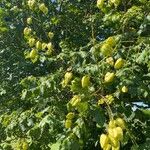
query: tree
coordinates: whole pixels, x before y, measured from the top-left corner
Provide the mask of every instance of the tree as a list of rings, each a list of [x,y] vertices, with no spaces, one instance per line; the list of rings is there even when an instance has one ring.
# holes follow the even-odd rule
[[[48,149],[57,150],[100,149],[122,149],[149,149],[149,119],[150,113],[149,109],[150,89],[150,80],[149,21],[150,23],[149,14],[150,2],[143,0],[138,1],[112,0],[105,1],[81,0],[76,1],[62,0],[51,1],[37,0],[19,0],[10,1],[2,0],[1,5],[0,31],[1,33],[0,39],[1,43],[0,49],[1,81],[0,85],[1,89],[1,101],[0,126],[1,135],[0,142],[1,149],[14,149],[18,150],[37,149],[44,150]]]

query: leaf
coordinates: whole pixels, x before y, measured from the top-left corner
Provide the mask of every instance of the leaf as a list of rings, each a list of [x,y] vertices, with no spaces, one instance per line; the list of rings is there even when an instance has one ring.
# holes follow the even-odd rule
[[[80,130],[79,126],[77,126],[72,129],[72,130],[75,135],[79,138],[81,138],[81,128]]]
[[[59,150],[60,148],[61,143],[58,142],[50,146],[51,150]]]
[[[25,99],[28,91],[26,90],[28,89],[24,89],[22,92],[21,97],[21,99]]]
[[[97,127],[101,128],[101,126],[102,128],[105,122],[105,116],[103,111],[101,110],[103,109],[97,108],[92,112],[92,115],[95,121],[96,121]]]
[[[143,113],[144,114],[150,117],[150,109],[141,109],[141,110]]]
[[[149,150],[150,148],[150,139],[146,139],[148,140],[143,144],[135,145],[132,146],[131,150]]]
[[[87,112],[89,107],[88,102],[81,102],[77,105],[77,109],[79,113],[83,114]]]
[[[2,88],[0,88],[0,95],[2,95],[6,94],[6,90]]]

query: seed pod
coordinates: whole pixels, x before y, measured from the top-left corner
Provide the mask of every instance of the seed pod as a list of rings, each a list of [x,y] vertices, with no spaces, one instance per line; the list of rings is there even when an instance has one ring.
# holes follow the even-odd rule
[[[68,119],[65,121],[65,128],[71,128],[72,124],[72,121]]]
[[[64,75],[64,79],[67,85],[69,83],[73,76],[72,72],[68,72]]]
[[[54,33],[53,32],[49,32],[48,35],[48,36],[51,40],[54,36]]]
[[[116,148],[119,147],[120,147],[120,143],[117,138],[116,140],[113,136],[112,138],[109,134],[109,139],[112,146]]]
[[[43,11],[43,12],[45,15],[48,14],[48,8],[46,6],[44,10]]]
[[[47,44],[47,46],[48,50],[52,51],[53,50],[53,46],[51,42]]]
[[[109,140],[108,136],[105,134],[101,134],[100,139],[100,144],[102,148],[106,147],[107,143],[108,145]]]
[[[114,3],[116,1],[114,0],[110,0],[111,3]]]
[[[37,41],[36,43],[36,47],[39,51],[40,50],[42,49],[42,45],[40,41]]]
[[[104,104],[105,101],[104,98],[100,98],[102,99],[98,100],[98,105]]]
[[[26,27],[24,30],[24,35],[28,36],[29,34],[30,36],[31,30],[32,32],[31,28]]]
[[[110,37],[106,39],[105,42],[106,43],[112,47],[114,47],[116,45],[116,41],[114,37]]]
[[[31,10],[33,10],[34,7],[36,2],[35,0],[28,0],[28,5]]]
[[[72,120],[74,118],[75,114],[73,112],[69,112],[66,116],[67,119]]]
[[[108,124],[109,128],[115,128],[116,126],[116,121],[114,120],[110,120],[109,125]]]
[[[122,0],[114,0],[114,4],[116,8],[117,7],[120,5],[121,1]]]
[[[114,67],[115,69],[119,69],[122,68],[124,64],[124,60],[121,58],[119,58],[115,63]]]
[[[104,5],[104,0],[97,0],[97,7],[100,9],[102,9]]]
[[[28,25],[32,24],[32,18],[27,18],[27,24],[30,24]]]
[[[85,88],[89,86],[90,82],[90,77],[86,75],[87,76],[83,76],[81,82],[82,88]]]
[[[121,140],[123,139],[123,131],[121,127],[117,127],[113,129],[114,134],[114,138],[120,141]]]
[[[122,0],[110,0],[110,2],[114,4],[115,7],[118,7],[120,5],[121,1]]]
[[[112,146],[109,144],[108,144],[102,149],[105,150],[111,150]]]
[[[50,50],[48,50],[44,53],[48,56],[50,56],[52,53],[52,51]]]
[[[23,142],[22,145],[22,150],[28,150],[28,146],[29,147],[27,142]]]
[[[120,147],[115,147],[117,148],[113,147],[112,146],[112,150],[120,150]]]
[[[121,90],[123,93],[127,93],[128,91],[128,87],[124,86],[123,86]]]
[[[100,49],[101,53],[105,56],[111,56],[113,52],[113,48],[108,44],[104,43]]]
[[[121,118],[117,118],[116,121],[117,126],[122,127],[120,128],[125,129],[125,123],[123,119]]]
[[[44,3],[43,3],[39,5],[39,9],[45,14],[49,13],[48,12],[48,8],[46,7]]]
[[[71,80],[72,76],[73,76],[72,72],[67,72],[64,76],[65,79],[67,80]]]
[[[47,46],[47,44],[46,43],[42,43],[42,50],[45,50]]]
[[[109,65],[114,66],[114,59],[111,57],[110,57],[106,59],[106,61]]]
[[[105,83],[109,83],[113,81],[115,76],[115,74],[113,73],[107,72],[104,78]]]
[[[35,39],[34,38],[30,38],[28,44],[29,42],[29,46],[32,47],[35,45]]]
[[[39,5],[39,8],[42,12],[44,10],[46,6],[45,5],[44,3],[43,3]]]
[[[114,99],[113,95],[109,94],[111,95],[106,95],[105,97],[105,101],[109,104],[111,104],[114,100]]]
[[[32,50],[29,55],[30,58],[33,59],[37,56],[37,50],[33,49]]]
[[[114,135],[113,128],[108,128],[108,135],[114,138]]]
[[[66,83],[65,80],[61,80],[63,81],[61,83],[63,88],[66,87]]]
[[[70,101],[70,103],[73,107],[77,106],[80,102],[81,100],[80,96],[76,95],[74,96],[73,97]]]

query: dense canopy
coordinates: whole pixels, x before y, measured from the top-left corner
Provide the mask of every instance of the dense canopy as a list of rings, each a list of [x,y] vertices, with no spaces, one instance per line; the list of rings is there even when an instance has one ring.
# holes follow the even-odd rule
[[[90,150],[150,150],[150,0],[144,0],[74,0],[0,0],[0,149],[5,150]]]

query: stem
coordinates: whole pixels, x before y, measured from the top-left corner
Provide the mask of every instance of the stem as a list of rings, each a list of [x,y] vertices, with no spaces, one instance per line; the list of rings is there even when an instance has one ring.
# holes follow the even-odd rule
[[[113,113],[110,107],[110,106],[107,101],[108,99],[105,97],[101,95],[101,96],[104,100],[107,106],[106,108],[109,116],[110,120],[113,120]]]
[[[137,144],[136,141],[134,137],[128,128],[127,126],[126,128],[127,132],[129,135],[131,139],[133,144],[137,146],[139,145]]]

